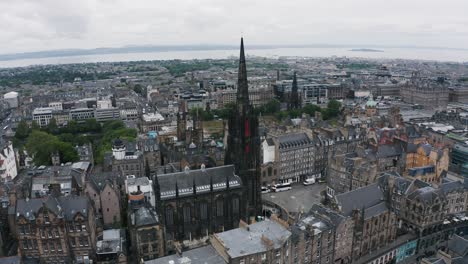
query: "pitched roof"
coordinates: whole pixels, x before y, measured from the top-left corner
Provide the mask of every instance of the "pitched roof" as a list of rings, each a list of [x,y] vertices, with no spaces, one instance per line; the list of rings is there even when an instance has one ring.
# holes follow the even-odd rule
[[[353,210],[357,210],[366,209],[379,204],[384,200],[384,196],[383,192],[380,188],[377,183],[375,183],[370,185],[348,192],[340,194],[335,197],[339,207],[344,216],[351,216]]]
[[[294,146],[308,144],[312,142],[312,141],[308,136],[306,133],[294,133],[296,134],[291,134],[283,135],[278,137],[279,145],[280,148],[292,147]]]
[[[88,211],[88,206],[89,202],[87,198],[79,196],[70,195],[68,196],[62,196],[57,198],[50,196],[44,198],[26,199],[21,199],[17,201],[16,210],[16,217],[23,216],[31,220],[35,219],[40,209],[44,206],[49,210],[60,217],[64,217],[68,220],[72,220],[76,213],[80,212],[79,213],[87,217]]]

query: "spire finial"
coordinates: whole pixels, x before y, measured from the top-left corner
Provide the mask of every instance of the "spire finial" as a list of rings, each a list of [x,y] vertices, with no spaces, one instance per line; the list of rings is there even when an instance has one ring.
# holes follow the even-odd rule
[[[239,62],[238,83],[237,100],[238,104],[245,105],[249,105],[248,86],[247,77],[246,62],[245,57],[244,46],[243,37],[241,37],[240,55]]]

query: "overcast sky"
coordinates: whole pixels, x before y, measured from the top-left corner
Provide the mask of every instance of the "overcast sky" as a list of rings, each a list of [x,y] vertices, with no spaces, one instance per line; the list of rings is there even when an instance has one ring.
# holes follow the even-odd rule
[[[130,45],[189,44],[237,44],[242,33],[247,44],[343,44],[437,46],[459,48],[468,48],[468,0],[231,0],[72,0],[0,0],[0,54],[8,53],[73,48],[118,47]]]

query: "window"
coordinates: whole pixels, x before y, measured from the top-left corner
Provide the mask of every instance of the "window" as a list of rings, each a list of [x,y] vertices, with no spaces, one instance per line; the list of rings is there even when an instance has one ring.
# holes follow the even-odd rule
[[[191,221],[191,209],[190,205],[185,205],[183,208],[183,214],[184,222],[186,223],[190,223]]]
[[[205,202],[200,204],[200,216],[202,220],[206,220],[208,217],[208,207],[207,202],[206,204]]]
[[[172,207],[167,207],[166,210],[166,224],[169,225],[173,225],[173,211]]]
[[[233,214],[235,215],[239,214],[239,199],[240,198],[237,197],[233,198],[232,202]]]
[[[216,214],[218,217],[223,216],[224,212],[223,209],[224,211],[224,203],[223,199],[220,199],[216,201]]]
[[[43,214],[44,220],[44,221],[47,225],[49,222],[49,216],[47,210],[44,210]]]

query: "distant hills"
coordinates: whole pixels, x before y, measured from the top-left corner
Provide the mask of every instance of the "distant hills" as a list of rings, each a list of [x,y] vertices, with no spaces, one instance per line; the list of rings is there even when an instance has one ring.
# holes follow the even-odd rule
[[[4,61],[24,59],[33,59],[53,57],[61,57],[78,56],[93,55],[114,54],[137,53],[165,52],[176,51],[196,51],[219,50],[237,50],[239,49],[238,45],[142,45],[138,46],[129,46],[113,48],[80,49],[71,49],[55,50],[32,52],[5,54],[0,54],[0,61]],[[289,48],[356,48],[350,51],[373,52],[384,52],[381,50],[366,48],[360,48],[367,45],[344,45],[320,44],[308,45],[249,45],[249,49],[266,49]],[[395,48],[405,48],[428,49],[449,49],[451,48],[433,47],[400,46],[402,47],[392,47]],[[385,46],[374,46],[380,48]]]

